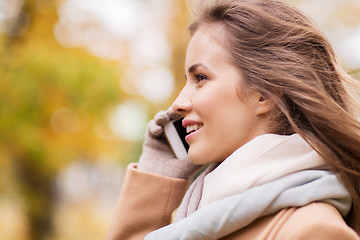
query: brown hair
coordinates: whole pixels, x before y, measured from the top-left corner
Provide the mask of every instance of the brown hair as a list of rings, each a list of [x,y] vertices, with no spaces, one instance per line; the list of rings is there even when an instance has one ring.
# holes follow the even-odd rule
[[[313,21],[298,10],[281,2],[269,0],[228,0],[226,1],[216,1],[204,7],[205,2],[201,2],[201,9],[195,15],[197,19],[188,27],[192,35],[202,26],[208,24],[218,24],[225,29],[225,37],[228,42],[226,45],[231,62],[241,70],[250,89],[261,93],[263,97],[272,99],[276,106],[269,116],[271,120],[271,132],[284,135],[296,132],[304,138],[325,160],[341,178],[351,194],[353,201],[352,209],[346,218],[347,223],[360,235],[360,124],[355,115],[358,110],[355,99],[350,95],[346,87],[350,82],[359,89],[356,81],[346,74],[336,59],[334,52],[329,42]]]

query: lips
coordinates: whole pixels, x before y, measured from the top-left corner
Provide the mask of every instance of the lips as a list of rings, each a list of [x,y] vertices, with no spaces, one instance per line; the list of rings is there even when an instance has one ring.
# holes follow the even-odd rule
[[[183,127],[186,128],[186,131],[188,135],[185,138],[186,141],[188,142],[190,138],[198,132],[203,126],[203,124],[199,122],[193,120],[185,119],[182,122]]]

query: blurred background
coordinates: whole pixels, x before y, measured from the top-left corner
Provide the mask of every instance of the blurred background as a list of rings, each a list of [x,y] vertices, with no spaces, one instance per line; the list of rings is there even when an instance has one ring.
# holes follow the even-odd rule
[[[0,239],[23,240],[104,239],[121,185],[125,167],[130,162],[137,161],[140,154],[146,123],[159,110],[168,108],[184,84],[184,61],[186,48],[189,38],[186,28],[189,22],[186,1],[178,0],[0,0]],[[347,72],[359,79],[360,65],[360,0],[283,0],[307,12],[328,36],[340,58]]]

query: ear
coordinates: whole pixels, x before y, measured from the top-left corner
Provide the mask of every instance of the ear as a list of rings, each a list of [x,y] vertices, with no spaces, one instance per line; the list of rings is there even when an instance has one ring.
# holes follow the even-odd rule
[[[255,97],[255,106],[256,104],[255,110],[255,114],[260,115],[266,114],[267,113],[272,110],[275,106],[275,104],[271,98],[267,98],[262,95],[258,93],[257,93]]]

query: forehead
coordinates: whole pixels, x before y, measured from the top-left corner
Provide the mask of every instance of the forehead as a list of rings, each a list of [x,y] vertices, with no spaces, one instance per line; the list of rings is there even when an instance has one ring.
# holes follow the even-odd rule
[[[217,24],[208,24],[202,26],[197,30],[193,36],[190,41],[187,49],[186,60],[186,64],[195,61],[209,60],[209,58],[216,58],[219,60],[225,61],[229,63],[228,51],[227,50],[226,31],[221,25]]]

